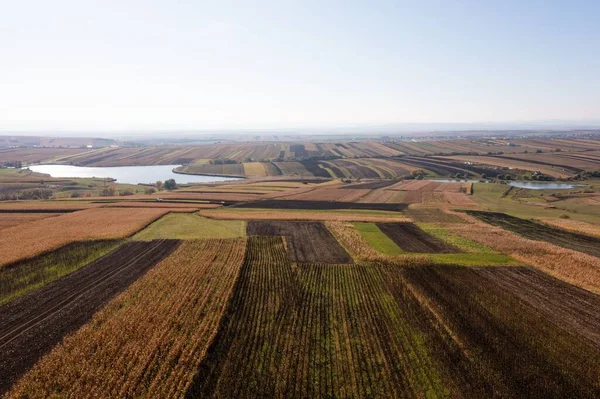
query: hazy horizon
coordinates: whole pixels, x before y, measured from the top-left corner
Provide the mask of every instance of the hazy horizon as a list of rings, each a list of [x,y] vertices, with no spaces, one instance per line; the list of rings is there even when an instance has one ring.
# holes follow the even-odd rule
[[[190,131],[246,131],[366,129],[380,128],[452,130],[456,127],[505,126],[509,128],[600,127],[600,78],[600,28],[597,23],[600,4],[592,1],[556,2],[490,2],[468,1],[452,4],[440,0],[418,3],[398,1],[354,2],[246,2],[208,1],[179,4],[163,1],[96,2],[64,0],[50,3],[39,1],[7,2],[0,17],[0,44],[3,48],[0,71],[0,134],[37,131],[85,132]]]

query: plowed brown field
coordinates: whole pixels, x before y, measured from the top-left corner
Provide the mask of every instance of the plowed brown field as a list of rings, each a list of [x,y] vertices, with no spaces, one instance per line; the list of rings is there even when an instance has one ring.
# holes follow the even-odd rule
[[[321,222],[270,221],[249,221],[247,225],[247,235],[252,236],[281,236],[285,237],[289,255],[291,261],[302,263],[319,263],[342,264],[353,263],[352,259],[336,240],[333,236]]]
[[[414,224],[408,223],[376,223],[381,231],[391,239],[403,250],[407,252],[422,253],[458,253],[463,252],[458,249],[426,233]]]

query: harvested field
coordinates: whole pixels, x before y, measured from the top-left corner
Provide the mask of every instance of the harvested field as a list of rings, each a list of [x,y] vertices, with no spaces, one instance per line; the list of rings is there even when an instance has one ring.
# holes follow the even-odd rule
[[[64,213],[72,212],[80,210],[99,207],[99,204],[94,204],[90,202],[76,201],[17,201],[13,202],[0,202],[0,212],[13,213],[19,212],[30,213],[38,212],[41,213],[55,213],[53,212]]]
[[[50,251],[71,242],[89,240],[125,238],[143,228],[167,212],[168,210],[154,209],[103,208],[105,209],[90,209],[41,220],[0,230],[0,267],[27,258]]]
[[[208,209],[217,208],[221,206],[220,204],[202,203],[195,203],[187,202],[189,203],[160,202],[138,201],[140,202],[130,201],[118,201],[120,202],[109,203],[102,206],[104,208],[166,208],[171,210],[175,209],[192,211],[200,209]]]
[[[101,307],[155,264],[167,256],[180,244],[177,240],[162,241],[147,243],[130,243],[122,246],[113,252],[66,276],[26,296],[13,301],[0,308],[0,394],[4,393],[17,379],[66,335],[86,323]]]
[[[465,221],[457,216],[447,213],[439,209],[433,208],[420,208],[410,207],[404,212],[410,217],[417,222],[434,223],[465,223]]]
[[[530,239],[543,241],[594,256],[600,257],[600,238],[585,235],[546,226],[542,224],[527,220],[518,218],[501,213],[478,211],[467,211],[468,214],[477,218],[485,222],[511,231]]]
[[[514,276],[524,272],[511,268],[488,268],[480,270],[469,268],[439,266],[434,267],[406,268],[403,274],[405,279],[426,306],[435,314],[461,348],[461,354],[452,361],[452,367],[461,368],[474,380],[475,385],[462,387],[465,397],[519,397],[554,398],[597,397],[600,393],[600,348],[581,338],[584,333],[572,329],[573,321],[567,320],[574,317],[580,322],[586,322],[583,316],[569,314],[574,308],[593,314],[593,320],[598,320],[598,308],[585,303],[590,295],[576,289],[563,288],[558,297],[574,295],[562,309],[551,315],[540,311],[541,304],[530,299],[522,300],[521,296],[532,297],[552,288],[552,282]],[[508,290],[521,292],[517,297],[505,291],[506,285],[518,285]],[[483,391],[478,394],[468,391],[479,386]],[[521,281],[515,284],[514,278]]]
[[[225,240],[184,241],[174,253],[151,270],[94,316],[92,320],[73,335],[67,338],[28,373],[10,393],[8,397],[46,397],[52,394],[77,397],[135,397],[162,398],[183,397],[217,330],[244,258],[246,244],[245,239]],[[112,370],[119,370],[118,375],[113,375]]]
[[[366,210],[399,211],[401,211],[408,206],[404,204],[368,203],[334,202],[335,201],[315,201],[283,200],[270,199],[234,205],[237,208],[251,208],[274,209],[296,209],[319,210],[349,209]]]
[[[584,234],[600,238],[600,225],[569,219],[553,219],[545,218],[540,221],[548,225],[556,227],[573,232],[578,233]]]
[[[397,183],[397,181],[393,180],[377,180],[375,181],[365,182],[361,183],[351,184],[341,187],[343,189],[379,189],[387,187]]]
[[[354,189],[356,190],[348,189],[326,188],[318,188],[308,192],[296,194],[296,195],[285,196],[285,200],[320,202],[353,202],[368,194],[372,190],[364,189]]]
[[[303,263],[315,263],[338,264],[353,263],[352,259],[323,224],[318,222],[274,221],[249,221],[247,225],[247,235],[252,236],[280,236],[285,237],[289,257],[292,262]]]
[[[314,211],[299,209],[293,210],[271,210],[247,208],[228,208],[200,211],[199,214],[208,218],[222,220],[289,220],[338,221],[353,221],[376,222],[411,222],[412,220],[405,217],[399,212],[364,210],[334,210]]]
[[[426,233],[417,226],[410,223],[377,223],[377,227],[397,245],[403,250],[407,252],[422,253],[458,253],[462,251]]]
[[[487,246],[502,253],[509,255],[513,258],[535,267],[555,277],[600,294],[600,259],[570,249],[564,248],[542,241],[534,241],[507,230],[482,222],[464,213],[454,213],[470,223],[466,224],[446,224],[446,228],[456,234]]]
[[[57,216],[61,213],[2,213],[0,210],[0,229],[7,228],[35,221],[45,219],[51,217]]]

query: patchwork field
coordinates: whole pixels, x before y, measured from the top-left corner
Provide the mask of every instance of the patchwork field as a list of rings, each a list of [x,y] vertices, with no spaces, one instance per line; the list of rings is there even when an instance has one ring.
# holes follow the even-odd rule
[[[24,158],[1,162],[9,168],[0,169],[0,397],[12,398],[253,398],[258,397],[313,398],[600,398],[600,181],[595,166],[600,160],[600,140],[562,138],[400,140],[390,138],[375,140],[304,142],[257,136],[247,142],[224,141],[214,144],[120,146],[101,141],[95,148],[50,148],[70,142],[30,139],[49,148],[12,148],[0,140],[0,155]],[[41,158],[59,163],[100,166],[170,164],[200,173],[241,174],[250,178],[233,181],[179,185],[177,189],[143,185],[116,185],[104,193],[108,183],[97,179],[55,179],[12,167]],[[507,179],[547,180],[549,171],[575,181],[573,188],[536,190],[508,186]]]
[[[8,397],[30,397],[45,396],[51,393],[59,395],[85,397],[113,396],[182,397],[191,383],[197,368],[217,330],[245,253],[245,240],[186,241],[170,256],[96,314],[90,323],[65,340],[31,370],[11,392]],[[113,370],[119,370],[118,375],[113,375]]]
[[[135,243],[125,244],[110,254],[26,296],[22,297],[0,307],[0,367],[2,374],[0,381],[0,393],[4,393],[19,376],[32,367],[34,363],[53,348],[66,335],[83,325],[106,303],[159,261],[169,255],[179,243],[173,240],[167,241],[163,240],[149,243]]]
[[[527,220],[516,218],[505,214],[488,212],[474,211],[468,211],[468,214],[474,216],[487,223],[512,231],[529,239],[549,242],[549,243],[598,257],[600,257],[600,238],[592,237],[585,235],[549,227],[545,225]]]
[[[112,209],[91,209],[40,220],[0,230],[0,267],[8,264],[46,252],[72,242],[86,240],[124,238],[145,227],[153,221],[167,212],[161,209],[138,209],[114,208]]]

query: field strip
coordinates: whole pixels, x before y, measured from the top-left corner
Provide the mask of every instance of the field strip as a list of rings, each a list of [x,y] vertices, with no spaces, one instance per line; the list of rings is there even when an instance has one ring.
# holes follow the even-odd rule
[[[77,332],[70,336],[34,366],[13,389],[7,397],[47,397],[58,392],[62,395],[81,397],[182,397],[192,380],[197,368],[217,329],[235,283],[245,254],[246,239],[185,240],[174,252],[108,304]]]
[[[0,380],[0,393],[4,392],[11,384],[39,358],[48,351],[67,334],[83,324],[105,303],[135,280],[158,261],[167,256],[179,245],[178,241],[166,240],[149,244],[143,243],[133,243],[125,244],[109,254],[70,274],[28,295],[0,307],[0,369],[2,373]]]

